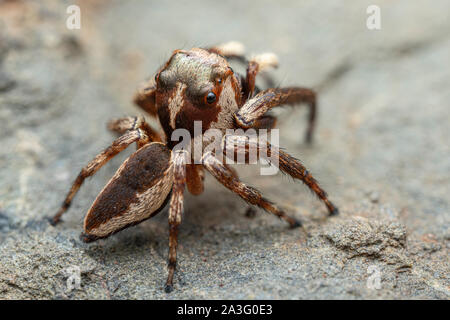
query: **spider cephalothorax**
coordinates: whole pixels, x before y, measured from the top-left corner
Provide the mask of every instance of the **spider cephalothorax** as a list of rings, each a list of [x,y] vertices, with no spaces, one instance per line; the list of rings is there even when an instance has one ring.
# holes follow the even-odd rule
[[[228,129],[273,128],[276,120],[268,111],[280,105],[306,103],[310,109],[306,140],[311,142],[316,111],[315,93],[309,89],[296,87],[266,89],[256,93],[255,78],[260,71],[278,65],[274,54],[258,55],[249,60],[245,77],[234,73],[225,58],[235,58],[246,62],[239,43],[230,43],[207,49],[175,50],[168,61],[157,73],[153,79],[145,83],[135,96],[134,102],[152,116],[158,118],[163,131],[158,133],[141,117],[130,117],[114,120],[109,123],[109,129],[122,135],[82,169],[58,212],[52,219],[53,224],[58,223],[85,179],[94,174],[108,161],[131,144],[136,143],[137,149],[120,167],[95,200],[85,217],[82,240],[88,242],[107,237],[119,231],[155,216],[170,200],[169,213],[170,236],[169,241],[169,272],[165,291],[171,291],[173,287],[173,277],[176,265],[177,236],[183,210],[183,197],[185,186],[193,194],[197,195],[203,192],[203,172],[204,168],[227,188],[236,193],[249,204],[258,206],[288,222],[291,227],[301,226],[299,221],[289,216],[282,210],[261,195],[259,191],[242,183],[234,170],[212,152],[204,150],[197,164],[187,152],[174,148],[177,142],[170,138],[176,129],[186,130],[194,140],[195,134],[194,123],[201,122],[202,133],[209,129],[216,129],[224,133]],[[299,161],[270,143],[258,141],[252,143],[251,147],[258,152],[259,157],[276,155],[281,171],[305,183],[323,202],[331,215],[339,213],[337,209],[329,200],[314,178]],[[221,152],[249,152],[250,148],[234,143],[243,137],[238,135],[224,135]]]
[[[194,121],[201,121],[203,132],[211,128],[223,130],[234,128],[234,114],[241,104],[242,96],[239,83],[227,61],[220,55],[201,49],[195,48],[189,51],[179,50],[175,51],[169,61],[157,74],[155,78],[156,85],[155,98],[158,116],[162,127],[167,137],[171,137],[173,131],[180,128],[188,130],[194,137]],[[170,141],[169,146],[174,142]]]

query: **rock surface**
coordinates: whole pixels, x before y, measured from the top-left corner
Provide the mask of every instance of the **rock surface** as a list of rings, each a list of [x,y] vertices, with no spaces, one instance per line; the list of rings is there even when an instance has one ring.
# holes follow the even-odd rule
[[[449,155],[450,119],[450,36],[449,2],[445,1],[379,1],[383,29],[371,32],[365,26],[367,1],[344,7],[340,1],[291,1],[279,2],[259,1],[257,7],[237,1],[214,3],[195,1],[172,3],[82,1],[82,30],[68,30],[65,23],[67,1],[0,1],[0,280],[0,299],[171,299],[175,298],[252,299],[370,299],[448,299],[450,295],[449,267],[450,225],[450,159]],[[341,215],[327,220],[323,206],[300,184],[281,176],[260,176],[256,167],[237,168],[243,180],[258,188],[304,222],[304,229],[289,230],[284,223],[260,211],[251,219],[245,216],[246,204],[207,176],[205,193],[198,197],[187,195],[184,219],[179,238],[179,263],[174,292],[166,294],[162,289],[165,280],[168,243],[167,213],[111,237],[88,245],[79,241],[83,216],[100,190],[131,150],[111,161],[82,187],[63,223],[54,228],[45,220],[55,212],[80,168],[114,138],[104,127],[109,118],[142,113],[131,105],[131,97],[139,82],[153,74],[174,49],[209,45],[231,40],[243,41],[249,53],[274,50],[280,57],[280,68],[272,73],[280,85],[301,85],[318,88],[320,100],[319,121],[313,147],[302,142],[306,113],[302,108],[279,110],[281,144],[307,164],[341,210]],[[82,287],[69,291],[66,285],[70,266],[80,267]],[[380,275],[380,287],[372,280]]]

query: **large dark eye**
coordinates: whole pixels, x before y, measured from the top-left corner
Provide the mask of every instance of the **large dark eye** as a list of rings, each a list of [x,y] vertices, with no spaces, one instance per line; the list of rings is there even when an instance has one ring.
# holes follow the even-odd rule
[[[215,102],[216,98],[216,96],[213,92],[209,92],[207,95],[206,99],[207,103],[211,104]]]

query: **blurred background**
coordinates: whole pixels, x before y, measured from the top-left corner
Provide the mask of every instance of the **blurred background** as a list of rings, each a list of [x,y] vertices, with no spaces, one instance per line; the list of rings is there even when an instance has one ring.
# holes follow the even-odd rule
[[[450,215],[449,211],[450,161],[449,152],[450,124],[450,3],[446,1],[351,1],[266,1],[39,1],[2,0],[0,10],[0,298],[122,299],[183,298],[361,299],[370,298],[407,299],[417,298],[448,299],[450,294],[449,265]],[[133,148],[118,156],[83,185],[63,223],[56,227],[49,226],[45,218],[54,214],[80,169],[115,138],[105,129],[108,119],[142,113],[130,101],[139,83],[154,74],[175,49],[209,46],[233,40],[244,43],[248,55],[269,51],[278,54],[280,67],[271,72],[278,86],[300,85],[318,90],[319,112],[314,145],[308,146],[303,142],[307,112],[302,106],[278,110],[281,145],[304,162],[341,210],[341,216],[327,220],[324,206],[300,184],[284,176],[260,176],[258,166],[237,167],[242,179],[304,222],[304,229],[289,230],[285,224],[260,210],[252,220],[245,216],[246,204],[207,176],[205,193],[197,198],[186,194],[185,214],[179,240],[179,265],[173,294],[167,295],[162,289],[166,276],[168,237],[167,212],[110,238],[88,245],[79,242],[83,216],[100,190]],[[82,287],[69,292],[65,286],[66,268],[81,266]],[[80,6],[80,29],[67,29],[68,7],[74,4]],[[370,30],[367,26],[369,5],[380,7],[380,30]],[[379,272],[381,287],[373,288],[370,283],[374,268]]]

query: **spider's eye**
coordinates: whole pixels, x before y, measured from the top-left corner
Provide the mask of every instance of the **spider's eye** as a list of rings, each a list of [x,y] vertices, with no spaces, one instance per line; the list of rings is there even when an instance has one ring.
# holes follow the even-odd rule
[[[207,103],[211,104],[215,102],[216,98],[216,96],[213,92],[209,92],[206,97],[206,99]]]

